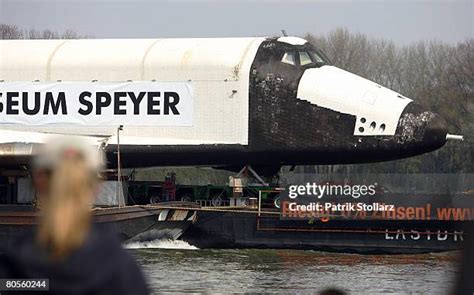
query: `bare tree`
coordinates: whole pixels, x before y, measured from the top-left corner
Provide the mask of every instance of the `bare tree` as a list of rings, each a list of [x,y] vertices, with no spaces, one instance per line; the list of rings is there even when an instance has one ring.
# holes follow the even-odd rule
[[[14,25],[0,24],[0,39],[22,39],[23,37],[22,31],[16,26]]]
[[[75,31],[71,30],[67,30],[63,32],[52,31],[48,29],[42,30],[31,29],[27,30],[21,30],[17,25],[0,24],[0,39],[81,39],[92,38],[89,36],[78,35]]]

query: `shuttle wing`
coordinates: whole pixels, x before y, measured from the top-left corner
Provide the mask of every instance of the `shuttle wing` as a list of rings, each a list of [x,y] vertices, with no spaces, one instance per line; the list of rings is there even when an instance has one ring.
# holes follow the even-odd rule
[[[0,130],[0,164],[4,158],[19,157],[29,157],[33,155],[38,145],[47,142],[51,137],[60,136],[59,134],[36,132],[29,132],[9,130]],[[91,144],[98,147],[107,139],[106,137],[92,136],[78,136],[85,139]]]
[[[46,143],[50,138],[60,136],[66,134],[39,132],[31,132],[11,130],[0,130],[0,165],[5,159],[9,159],[11,163],[11,158],[16,157],[28,158],[34,155],[38,145]],[[193,145],[212,144],[212,142],[207,143],[200,140],[194,140],[170,138],[155,138],[135,136],[124,136],[120,135],[120,145],[143,146],[176,145]],[[105,148],[108,145],[117,145],[118,141],[117,134],[113,135],[96,135],[92,136],[80,135],[73,135],[79,137],[80,137],[86,140],[92,145]],[[26,162],[22,161],[22,165]],[[69,133],[67,136],[71,136]]]

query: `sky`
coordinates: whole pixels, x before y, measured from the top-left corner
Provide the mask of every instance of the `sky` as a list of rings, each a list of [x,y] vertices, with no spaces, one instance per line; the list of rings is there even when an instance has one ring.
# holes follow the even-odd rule
[[[191,0],[185,1],[117,1],[65,0],[59,1],[43,0],[0,0],[0,23],[13,24],[25,29],[49,29],[57,31],[74,30],[79,34],[103,38],[203,37],[264,36],[281,35],[281,29],[285,29],[290,35],[303,36],[307,33],[319,34],[328,32],[338,27],[345,27],[351,31],[366,34],[370,37],[390,39],[400,45],[420,40],[437,40],[453,43],[474,37],[474,0],[444,1],[410,1],[406,0],[392,1],[301,1],[297,0],[233,1],[228,0],[214,1]]]

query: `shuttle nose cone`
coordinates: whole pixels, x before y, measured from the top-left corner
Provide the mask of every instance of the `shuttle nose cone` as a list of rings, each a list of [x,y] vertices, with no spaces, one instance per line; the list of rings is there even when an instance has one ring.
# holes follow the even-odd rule
[[[448,132],[447,129],[447,124],[445,120],[435,113],[434,116],[427,122],[423,138],[423,142],[430,143],[437,148],[443,146],[446,142],[446,137]]]
[[[426,150],[434,150],[443,146],[446,142],[446,135],[448,134],[447,125],[444,119],[434,112],[426,110],[416,103],[412,102],[405,109],[400,118],[399,124],[397,129],[396,136],[401,143],[413,146],[418,146]]]

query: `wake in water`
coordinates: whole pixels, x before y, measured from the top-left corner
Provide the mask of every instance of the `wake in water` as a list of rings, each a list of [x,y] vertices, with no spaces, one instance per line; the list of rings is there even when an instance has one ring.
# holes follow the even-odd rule
[[[157,239],[159,240],[155,240],[143,242],[133,242],[124,244],[124,248],[129,249],[144,249],[148,248],[165,249],[175,249],[194,250],[198,250],[198,248],[187,243],[187,242],[179,240],[161,239]]]

